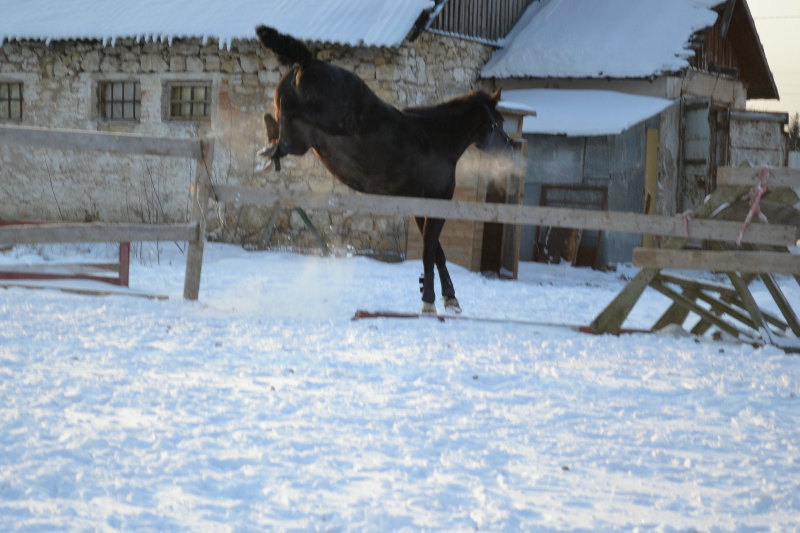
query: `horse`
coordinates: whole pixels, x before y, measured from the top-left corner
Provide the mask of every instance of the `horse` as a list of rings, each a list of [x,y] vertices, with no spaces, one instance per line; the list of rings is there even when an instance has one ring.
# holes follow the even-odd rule
[[[316,58],[305,43],[260,24],[255,30],[262,44],[277,54],[280,64],[293,66],[281,79],[274,93],[274,117],[268,113],[264,116],[268,145],[257,154],[264,159],[264,169],[280,171],[280,159],[289,155],[302,155],[311,149],[325,167],[339,180],[351,188],[361,193],[451,200],[454,194],[456,164],[468,147],[474,144],[483,151],[510,149],[512,142],[503,129],[503,117],[496,108],[501,95],[499,90],[491,94],[481,91],[472,91],[434,106],[399,109],[381,100],[362,79],[351,72]],[[446,257],[439,240],[445,221],[438,218],[414,217],[423,239],[422,313],[435,313],[434,265],[438,271],[445,310],[452,313],[462,313],[446,264]]]

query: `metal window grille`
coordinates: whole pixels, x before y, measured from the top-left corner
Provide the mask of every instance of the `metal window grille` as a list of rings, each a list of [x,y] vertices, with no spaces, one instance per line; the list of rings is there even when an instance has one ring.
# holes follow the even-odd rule
[[[18,82],[0,82],[0,120],[5,120],[22,121],[22,116],[23,88],[23,84]]]
[[[169,118],[175,120],[199,120],[208,118],[210,116],[211,102],[211,91],[210,84],[204,83],[199,84],[182,84],[170,86],[169,111]]]
[[[115,82],[101,82],[99,85],[99,107],[100,115],[103,119],[110,120],[134,120],[138,121],[140,119],[141,97],[140,83],[135,81]]]

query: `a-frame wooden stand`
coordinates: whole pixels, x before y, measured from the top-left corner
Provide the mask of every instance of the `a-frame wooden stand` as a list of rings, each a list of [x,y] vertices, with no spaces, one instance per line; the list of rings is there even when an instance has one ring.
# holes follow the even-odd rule
[[[769,344],[800,353],[800,321],[795,310],[781,290],[775,274],[789,274],[800,284],[800,255],[792,255],[788,248],[793,242],[784,247],[748,245],[738,247],[734,244],[708,239],[704,241],[706,249],[687,249],[691,239],[674,237],[667,240],[660,249],[642,248],[634,250],[633,263],[643,268],[589,326],[594,333],[617,333],[646,288],[650,287],[671,299],[673,303],[654,325],[653,331],[674,324],[682,326],[691,314],[698,316],[700,320],[689,329],[694,334],[726,334],[741,341],[760,345]],[[732,219],[738,217],[743,206],[748,207],[751,187],[758,170],[749,168],[720,169],[719,181],[721,186],[693,214],[693,218],[712,219]],[[787,169],[772,169],[775,175],[768,192],[761,197],[762,207],[768,206],[770,221],[800,227],[800,213],[795,206],[798,200],[796,190],[800,190],[800,172]],[[725,273],[730,281],[730,285],[666,273],[663,269],[700,270]],[[762,281],[779,311],[780,315],[761,309],[748,287],[755,278]]]

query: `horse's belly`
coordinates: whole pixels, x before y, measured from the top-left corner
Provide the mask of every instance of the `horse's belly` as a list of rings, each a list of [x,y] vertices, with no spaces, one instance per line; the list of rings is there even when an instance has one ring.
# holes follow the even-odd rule
[[[340,181],[354,190],[365,193],[376,194],[422,196],[422,189],[414,186],[414,179],[411,172],[405,173],[395,160],[381,151],[362,143],[327,143],[323,146],[315,148],[316,155],[328,170]]]

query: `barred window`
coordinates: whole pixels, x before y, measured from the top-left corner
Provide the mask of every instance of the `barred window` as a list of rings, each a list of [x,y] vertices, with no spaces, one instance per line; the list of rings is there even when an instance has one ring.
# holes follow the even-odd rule
[[[210,83],[189,83],[171,84],[169,87],[169,94],[168,119],[177,120],[201,120],[206,119],[210,116],[211,102],[211,90]]]
[[[99,113],[100,117],[106,120],[133,120],[138,121],[140,117],[141,99],[141,94],[140,83],[136,81],[125,81],[121,82],[113,81],[108,81],[99,83]]]
[[[19,82],[0,82],[0,121],[4,120],[21,121],[22,117],[23,84]]]

